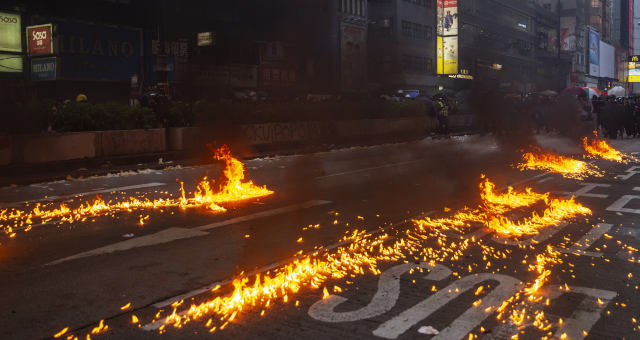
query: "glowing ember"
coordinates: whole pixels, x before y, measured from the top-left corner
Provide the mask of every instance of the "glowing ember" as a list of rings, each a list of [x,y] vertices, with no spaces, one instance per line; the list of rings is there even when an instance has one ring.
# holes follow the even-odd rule
[[[455,227],[470,226],[470,223],[480,223],[489,229],[503,235],[514,236],[519,236],[537,234],[541,229],[558,224],[564,220],[582,215],[588,215],[592,213],[589,209],[578,203],[574,199],[550,198],[548,193],[542,194],[534,192],[531,188],[526,188],[524,192],[516,192],[510,186],[505,194],[495,193],[495,185],[486,178],[480,184],[482,203],[477,209],[465,209],[457,213],[452,218],[431,219],[427,218],[416,223],[436,229],[448,229]],[[540,201],[544,203],[545,208],[541,216],[534,211],[530,216],[519,221],[514,221],[503,214],[517,208],[528,207]]]
[[[626,163],[634,157],[626,155],[610,146],[605,140],[599,139],[597,131],[594,131],[594,137],[590,140],[586,137],[583,138],[583,146],[586,153],[586,157],[593,158],[599,158],[613,161],[621,163]]]
[[[538,194],[527,188],[524,192],[518,192],[511,188],[504,194],[496,193],[494,184],[486,178],[480,185],[483,204],[476,210],[465,209],[448,218],[434,219],[427,218],[415,221],[414,227],[397,236],[395,241],[390,244],[390,237],[386,234],[375,236],[359,231],[347,235],[341,241],[349,244],[337,248],[332,252],[318,252],[300,257],[270,274],[257,275],[252,279],[242,277],[234,280],[232,293],[225,296],[217,296],[207,301],[190,306],[181,312],[177,312],[182,302],[173,305],[173,312],[155,324],[156,328],[163,332],[165,324],[180,328],[187,323],[217,314],[215,326],[211,318],[206,322],[211,332],[224,328],[242,312],[258,309],[262,310],[260,315],[276,301],[286,303],[303,288],[322,289],[323,298],[330,296],[326,284],[329,279],[336,280],[365,273],[380,274],[378,267],[383,262],[412,258],[433,263],[441,261],[455,261],[463,257],[465,251],[472,245],[480,247],[485,261],[489,256],[499,259],[507,259],[507,254],[483,243],[482,240],[449,238],[443,231],[463,232],[472,223],[483,223],[497,232],[509,235],[535,234],[542,228],[559,223],[563,219],[591,213],[588,209],[570,200],[550,199],[548,194]],[[526,294],[534,294],[547,279],[550,273],[546,267],[551,263],[556,263],[557,254],[549,247],[548,254],[539,256],[536,265],[529,266],[528,270],[539,275],[534,282],[526,287]],[[518,223],[508,220],[502,213],[511,209],[531,206],[537,202],[543,202],[547,208],[541,216],[536,214]],[[503,312],[516,299],[512,298],[510,302],[504,304],[499,312]],[[436,247],[425,246],[426,240],[435,241]],[[333,291],[342,291],[335,286]],[[492,264],[487,261],[486,269]],[[482,294],[480,288],[476,294]],[[473,270],[469,265],[469,273]]]
[[[0,223],[2,230],[12,238],[16,235],[15,230],[29,231],[35,223],[45,224],[53,221],[60,222],[82,222],[92,217],[121,212],[131,212],[135,210],[173,208],[206,208],[213,212],[223,212],[227,210],[219,204],[234,202],[271,195],[272,191],[263,186],[258,186],[249,180],[245,180],[243,163],[232,156],[228,147],[224,144],[222,147],[214,151],[214,159],[224,161],[225,167],[223,171],[224,181],[217,191],[212,188],[214,183],[205,177],[198,185],[193,197],[187,197],[181,182],[180,198],[164,198],[152,199],[131,197],[127,200],[119,201],[104,201],[99,195],[92,202],[82,203],[77,207],[72,208],[63,203],[56,207],[45,207],[38,202],[30,212],[18,209],[0,209]],[[149,215],[140,215],[138,224],[142,226],[148,222]]]
[[[526,218],[521,221],[513,221],[501,215],[491,216],[487,223],[488,228],[500,234],[505,235],[517,236],[537,234],[540,229],[558,224],[564,220],[581,215],[587,215],[591,214],[591,210],[576,202],[572,197],[570,200],[560,199],[554,199],[545,201],[547,207],[542,215],[533,212],[531,217]]]
[[[566,178],[583,179],[590,176],[596,176],[601,177],[602,173],[594,166],[583,161],[582,161],[549,152],[544,154],[539,148],[534,148],[533,152],[527,152],[523,154],[523,163],[518,164],[516,167],[522,171],[527,170],[543,170],[560,174]]]

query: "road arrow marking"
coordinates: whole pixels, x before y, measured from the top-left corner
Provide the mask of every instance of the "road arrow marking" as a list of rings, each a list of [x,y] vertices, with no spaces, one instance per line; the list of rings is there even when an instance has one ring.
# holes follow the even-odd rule
[[[261,218],[295,211],[332,203],[331,201],[313,200],[300,204],[292,205],[234,218],[224,221],[209,224],[194,228],[170,228],[156,233],[135,238],[123,241],[53,261],[46,264],[44,266],[54,265],[71,260],[129,250],[136,248],[152,246],[171,242],[176,240],[204,236],[209,234],[208,230]]]

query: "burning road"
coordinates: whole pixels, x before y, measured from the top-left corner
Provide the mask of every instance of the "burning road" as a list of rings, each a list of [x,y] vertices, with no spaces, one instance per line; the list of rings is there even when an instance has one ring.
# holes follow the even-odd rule
[[[604,217],[594,195],[585,200],[582,191],[573,196],[553,186],[580,186],[588,176],[604,180],[612,167],[633,162],[633,158],[593,139],[584,143],[585,156],[599,161],[597,165],[537,148],[525,153],[517,171],[507,176],[527,175],[526,170],[543,170],[554,180],[529,186],[500,186],[483,174],[476,182],[475,197],[455,202],[436,200],[429,204],[443,213],[414,214],[426,201],[412,197],[391,202],[384,196],[370,203],[368,193],[346,212],[336,204],[329,213],[293,213],[282,218],[258,211],[256,219],[240,216],[213,223],[224,226],[239,223],[214,234],[187,231],[189,248],[174,254],[177,248],[168,244],[166,253],[153,261],[163,264],[181,258],[179,266],[202,272],[222,273],[218,261],[202,262],[199,257],[247,258],[247,262],[223,270],[237,273],[229,280],[196,279],[196,287],[172,289],[180,294],[167,300],[165,278],[145,281],[142,291],[159,289],[152,300],[126,296],[127,301],[113,302],[112,317],[102,316],[89,326],[70,320],[48,331],[49,336],[71,340],[112,336],[152,338],[159,333],[171,337],[248,337],[285,320],[300,320],[300,328],[286,326],[289,336],[278,333],[277,337],[299,337],[308,329],[330,328],[341,331],[347,323],[357,324],[358,337],[396,338],[412,327],[427,325],[435,338],[478,338],[500,334],[513,338],[581,338],[599,326],[554,310],[560,295],[573,291],[593,296],[599,315],[589,314],[596,322],[606,310],[616,315],[629,315],[626,310],[612,310],[622,304],[640,307],[629,299],[638,288],[636,272],[627,268],[636,264],[638,247],[633,241],[616,236]],[[146,213],[164,209],[198,209],[223,219],[227,203],[248,202],[280,192],[283,185],[260,186],[245,178],[244,164],[232,156],[228,148],[223,147],[214,151],[214,158],[224,163],[221,180],[201,179],[192,194],[183,189],[175,196],[151,199],[134,196],[122,201],[98,199],[75,205],[36,204],[32,209],[5,209],[1,215],[11,243],[30,240],[13,237],[17,231],[54,220],[73,224],[99,216],[134,213],[148,229],[163,221]],[[411,181],[429,179],[405,169],[400,177],[392,167],[388,173],[381,173],[382,164],[368,168],[335,172],[332,176],[376,176],[390,190],[398,190],[394,197],[401,197]],[[624,268],[625,285],[601,287],[597,290],[584,288],[593,275],[589,271],[615,261],[617,268]],[[121,255],[106,255],[80,260],[111,267],[106,261],[112,256],[143,264],[142,259],[132,259],[122,249],[136,249],[136,238],[112,245],[121,251]],[[407,223],[385,223],[386,210],[401,210]],[[437,316],[439,308],[457,307],[456,321]],[[424,306],[441,306],[431,310],[401,296],[408,293],[425,297]],[[640,330],[631,320],[619,329],[626,335]],[[146,238],[138,253],[150,247],[147,240],[160,237],[161,231]],[[287,163],[277,160],[270,171],[277,173]],[[336,179],[334,186],[323,187],[328,192],[345,184]],[[423,191],[421,181],[416,191],[433,198],[433,193]],[[73,262],[59,265],[60,270],[73,268]],[[614,290],[626,298],[614,301]],[[341,235],[328,243],[326,235]],[[200,281],[216,283],[196,288]],[[238,242],[241,255],[229,242]],[[566,324],[580,326],[578,333]],[[351,306],[337,307],[349,299]],[[272,249],[276,256],[262,249]],[[401,274],[387,274],[402,269]],[[356,297],[365,293],[364,301]]]

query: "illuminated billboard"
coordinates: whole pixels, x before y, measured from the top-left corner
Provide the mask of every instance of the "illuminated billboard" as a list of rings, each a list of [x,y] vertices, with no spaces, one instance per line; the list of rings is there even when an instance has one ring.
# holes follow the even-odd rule
[[[459,21],[457,0],[437,0],[437,47],[436,45],[437,60],[436,66],[437,74],[449,75],[458,74],[458,33]]]
[[[0,12],[0,51],[15,52],[22,52],[21,27],[21,18],[19,14]]]
[[[10,54],[0,53],[0,73],[4,72],[7,73],[18,73],[23,71],[23,56],[16,54]]]
[[[590,67],[589,74],[593,76],[600,76],[600,67],[599,56],[600,52],[599,33],[590,29],[589,34],[589,65]]]
[[[437,51],[437,73],[446,75],[458,73],[458,36],[437,36],[437,43],[438,44]]]
[[[438,0],[437,12],[438,16],[437,34],[443,36],[458,35],[458,29],[459,25],[458,14],[457,0]]]
[[[640,56],[636,55],[630,56],[628,64],[628,82],[640,82]]]
[[[33,56],[34,55],[44,55],[53,54],[52,24],[44,24],[46,25],[29,26],[26,28],[28,53]]]

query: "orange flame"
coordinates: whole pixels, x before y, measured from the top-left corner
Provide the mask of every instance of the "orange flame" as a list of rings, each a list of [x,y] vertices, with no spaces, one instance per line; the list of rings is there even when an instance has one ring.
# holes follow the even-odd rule
[[[82,203],[77,207],[71,208],[63,203],[58,207],[46,208],[38,202],[31,211],[16,209],[0,209],[0,228],[11,237],[15,237],[15,230],[20,229],[28,231],[34,223],[34,220],[44,224],[56,219],[60,222],[70,222],[84,221],[88,218],[119,212],[130,212],[134,210],[172,208],[179,207],[183,209],[204,207],[213,212],[223,212],[227,210],[219,204],[234,202],[271,195],[272,191],[263,186],[258,186],[249,180],[245,180],[243,163],[233,157],[228,147],[224,145],[213,152],[215,160],[224,160],[225,167],[223,170],[224,184],[219,191],[214,191],[212,187],[213,181],[209,181],[206,177],[198,184],[196,191],[191,198],[186,196],[182,181],[180,185],[180,197],[176,199],[172,197],[153,199],[131,197],[127,200],[119,201],[105,201],[99,196],[90,202]],[[139,225],[147,224],[148,216],[140,215]]]
[[[621,163],[627,163],[630,157],[615,149],[608,144],[605,140],[599,139],[597,131],[593,131],[594,137],[592,138],[590,144],[587,137],[583,137],[583,146],[586,153],[585,157],[594,158],[599,158],[613,161]]]
[[[224,296],[217,296],[199,304],[193,304],[182,312],[177,312],[180,303],[174,304],[173,312],[159,322],[163,324],[180,328],[187,323],[213,314],[218,316],[217,326],[211,327],[210,332],[223,328],[235,319],[238,314],[257,307],[263,312],[278,300],[288,304],[289,299],[303,288],[322,289],[322,298],[330,296],[325,284],[328,279],[336,280],[349,276],[362,275],[368,272],[379,274],[378,266],[381,262],[404,259],[408,256],[422,257],[423,261],[438,261],[457,260],[472,244],[480,247],[485,257],[507,258],[507,254],[484,244],[479,240],[449,240],[443,231],[469,226],[473,222],[481,222],[498,233],[512,235],[535,234],[542,228],[558,223],[563,219],[591,213],[588,209],[570,199],[549,198],[549,194],[539,194],[528,188],[523,192],[518,192],[511,188],[505,193],[496,193],[494,183],[485,178],[480,186],[483,203],[478,209],[472,210],[466,208],[449,218],[432,219],[428,218],[415,221],[415,228],[408,230],[388,246],[389,238],[387,234],[375,236],[357,230],[340,240],[348,244],[337,248],[331,253],[318,251],[314,254],[302,256],[269,274],[257,274],[251,281],[247,276],[234,279],[232,294]],[[554,252],[549,255],[538,257],[536,265],[530,266],[529,270],[538,274],[536,280],[526,288],[532,295],[549,277],[548,265],[557,262]],[[542,201],[547,207],[543,215],[535,215],[518,223],[509,221],[502,213],[516,208],[527,207]],[[424,242],[429,239],[437,241],[437,247],[426,247]],[[506,302],[501,308],[501,313],[510,304]],[[207,328],[213,323],[207,321]]]
[[[565,178],[582,179],[591,176],[596,176],[601,177],[602,173],[594,166],[583,161],[560,155],[549,152],[544,153],[538,148],[534,148],[533,152],[527,152],[523,154],[523,163],[518,164],[516,167],[522,171],[527,170],[543,170],[560,174]]]

